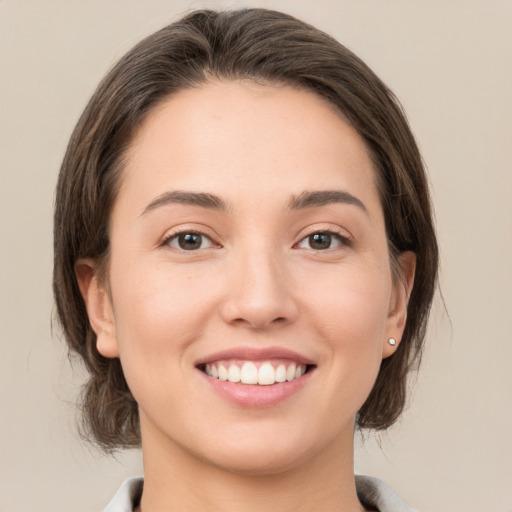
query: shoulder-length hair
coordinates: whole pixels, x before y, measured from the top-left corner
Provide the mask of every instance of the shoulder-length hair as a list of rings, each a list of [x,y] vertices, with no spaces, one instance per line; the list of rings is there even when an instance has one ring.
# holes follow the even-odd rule
[[[79,258],[93,258],[101,278],[108,279],[109,242],[109,220],[123,168],[123,158],[137,128],[151,109],[178,91],[201,85],[213,79],[231,80],[248,79],[274,84],[285,84],[311,91],[330,102],[363,139],[373,160],[384,215],[393,275],[397,279],[397,256],[404,251],[413,251],[417,257],[415,283],[409,300],[406,328],[395,355],[383,360],[374,388],[358,413],[357,424],[360,428],[385,429],[395,422],[405,407],[407,374],[420,359],[430,307],[436,286],[438,255],[427,182],[421,157],[401,106],[393,94],[368,66],[341,44],[321,31],[286,14],[262,9],[245,9],[236,11],[216,12],[207,10],[197,11],[147,37],[124,56],[98,86],[73,132],[62,164],[57,187],[54,226],[54,271],[53,286],[58,316],[70,350],[79,355],[89,372],[82,403],[86,436],[108,451],[140,444],[138,408],[125,380],[120,361],[103,357],[96,349],[96,336],[90,325],[73,267]]]

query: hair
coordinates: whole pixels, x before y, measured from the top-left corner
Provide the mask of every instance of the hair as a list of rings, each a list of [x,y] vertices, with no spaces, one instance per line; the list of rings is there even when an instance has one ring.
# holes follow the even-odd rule
[[[73,131],[61,168],[57,186],[54,225],[54,269],[53,286],[58,316],[70,351],[79,355],[90,374],[82,395],[82,424],[84,436],[107,451],[140,445],[138,408],[125,379],[119,358],[104,358],[96,349],[96,336],[90,325],[75,273],[75,264],[79,258],[92,258],[101,279],[108,280],[109,240],[109,220],[120,182],[124,157],[136,130],[150,111],[177,91],[199,86],[213,80],[234,80],[247,79],[272,84],[284,84],[310,91],[327,100],[362,137],[373,160],[385,221],[391,264],[395,278],[398,254],[412,250],[417,256],[415,282],[409,299],[406,326],[401,342],[393,355],[383,360],[373,389],[357,415],[358,428],[382,430],[393,424],[403,411],[406,401],[407,375],[420,361],[428,317],[437,281],[438,253],[427,181],[421,157],[402,108],[393,94],[365,63],[333,38],[313,27],[286,14],[262,9],[246,9],[234,11],[195,11],[141,41],[116,64],[99,85]]]

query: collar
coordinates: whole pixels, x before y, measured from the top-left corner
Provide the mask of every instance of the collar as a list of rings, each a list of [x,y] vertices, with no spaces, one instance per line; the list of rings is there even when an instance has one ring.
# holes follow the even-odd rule
[[[414,512],[389,486],[382,481],[376,478],[360,475],[356,475],[355,480],[358,497],[364,507],[369,510],[373,510],[377,512]],[[138,477],[125,480],[112,500],[102,512],[133,512],[140,502],[143,488],[143,477]]]

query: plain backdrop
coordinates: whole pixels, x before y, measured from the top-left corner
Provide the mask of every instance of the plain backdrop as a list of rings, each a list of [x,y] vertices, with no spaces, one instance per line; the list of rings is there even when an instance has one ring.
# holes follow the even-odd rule
[[[100,512],[124,478],[141,473],[140,455],[136,450],[108,458],[81,444],[75,429],[75,402],[84,376],[78,364],[71,368],[58,329],[50,330],[53,311],[51,290],[53,190],[68,137],[95,86],[112,64],[138,40],[195,7],[262,6],[286,11],[324,29],[362,57],[396,93],[404,105],[430,172],[442,255],[441,287],[447,311],[438,296],[433,312],[423,367],[413,384],[410,407],[400,422],[385,435],[357,442],[356,470],[385,479],[412,505],[422,512],[512,512],[512,94],[512,2],[508,0],[413,1],[409,0],[296,0],[208,2],[149,0],[0,0],[0,301],[1,322],[0,383],[0,512]]]

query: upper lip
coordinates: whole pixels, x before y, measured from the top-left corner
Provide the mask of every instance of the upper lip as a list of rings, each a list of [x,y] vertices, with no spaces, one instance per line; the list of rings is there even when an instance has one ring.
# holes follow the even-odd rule
[[[300,364],[309,365],[315,365],[314,361],[294,351],[279,347],[254,348],[252,347],[238,347],[217,352],[206,356],[196,361],[195,365],[197,366],[221,360],[233,359],[253,361],[262,361],[276,359],[288,359]]]

